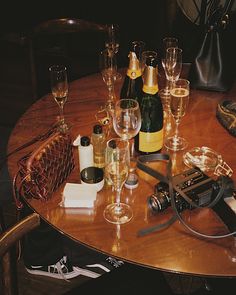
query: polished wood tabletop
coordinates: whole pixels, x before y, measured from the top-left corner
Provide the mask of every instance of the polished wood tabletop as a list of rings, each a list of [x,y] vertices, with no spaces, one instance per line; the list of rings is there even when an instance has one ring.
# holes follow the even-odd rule
[[[139,180],[139,186],[132,190],[124,188],[122,194],[122,200],[130,204],[133,210],[133,217],[131,221],[120,226],[109,223],[104,219],[103,214],[104,207],[114,200],[115,196],[110,187],[106,186],[98,193],[94,209],[66,208],[61,207],[62,193],[65,183],[57,190],[49,201],[45,202],[32,199],[27,201],[32,208],[45,220],[63,234],[82,244],[104,253],[126,261],[152,268],[169,272],[205,276],[236,277],[236,240],[232,236],[219,239],[202,238],[189,232],[178,220],[167,229],[141,237],[137,235],[139,229],[144,228],[164,222],[173,214],[171,207],[156,215],[151,213],[147,205],[147,198],[153,191],[153,187],[157,180],[143,172],[138,170]],[[222,156],[234,172],[232,178],[236,181],[236,149],[235,138],[228,133],[219,123],[216,117],[216,107],[218,102],[224,99],[236,99],[236,85],[234,85],[228,93],[210,92],[191,89],[188,110],[180,125],[180,133],[186,138],[189,143],[187,150],[193,147],[206,146],[213,149]],[[65,114],[66,122],[71,126],[70,130],[73,140],[79,135],[91,135],[93,126],[96,122],[95,114],[107,99],[107,89],[99,73],[71,82],[69,90],[69,96],[65,106]],[[8,145],[8,153],[32,138],[46,131],[56,120],[59,112],[58,108],[50,93],[32,105],[18,121],[11,134]],[[203,209],[185,210],[182,215],[196,229],[208,235],[226,234],[228,229],[212,209]],[[32,146],[10,156],[7,163],[12,177],[17,170],[17,160],[35,147]],[[171,153],[173,164],[173,170],[175,174],[187,169],[183,162],[182,157],[186,151]],[[69,182],[80,183],[80,178],[78,166],[78,149],[74,147],[76,166],[67,180]],[[123,79],[116,82],[115,87],[118,98]],[[163,163],[153,163],[154,168],[162,170]],[[160,81],[160,87],[164,83]]]

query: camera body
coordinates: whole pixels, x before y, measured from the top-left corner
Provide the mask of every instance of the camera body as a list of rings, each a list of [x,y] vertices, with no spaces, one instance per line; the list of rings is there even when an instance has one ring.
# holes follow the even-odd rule
[[[175,201],[175,205],[178,211],[181,212],[186,209],[193,209],[196,207],[205,207],[213,201],[217,195],[220,189],[220,184],[218,180],[216,181],[211,178],[205,174],[197,167],[195,167],[173,177],[174,197]],[[147,200],[149,208],[154,212],[162,212],[166,209],[171,205],[171,199],[169,193],[169,188],[168,183],[160,182],[155,185],[154,192]],[[191,202],[195,204],[195,206],[191,205]],[[185,198],[179,193],[184,194]],[[186,201],[190,199],[190,202]]]

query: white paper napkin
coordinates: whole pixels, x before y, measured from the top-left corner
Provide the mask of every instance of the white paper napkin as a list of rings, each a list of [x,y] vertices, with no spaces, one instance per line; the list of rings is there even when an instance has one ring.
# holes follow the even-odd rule
[[[93,208],[95,200],[96,200],[97,193],[95,188],[93,187],[89,187],[82,184],[70,183],[66,183],[66,184],[63,191],[63,201],[61,205],[64,207],[71,208],[77,207],[80,208]]]

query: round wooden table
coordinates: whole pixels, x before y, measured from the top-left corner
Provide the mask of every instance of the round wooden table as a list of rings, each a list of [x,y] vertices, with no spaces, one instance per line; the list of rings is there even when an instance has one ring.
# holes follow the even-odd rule
[[[138,230],[166,221],[173,213],[171,208],[166,209],[163,213],[152,215],[147,206],[147,198],[153,191],[153,186],[158,181],[142,171],[138,171],[139,179],[139,187],[130,191],[124,187],[121,198],[132,206],[134,216],[129,223],[119,226],[106,222],[103,216],[104,207],[114,200],[114,194],[110,187],[104,187],[102,191],[98,193],[94,209],[64,208],[60,206],[64,184],[57,190],[49,201],[45,202],[31,199],[26,201],[45,220],[63,234],[80,243],[99,251],[126,261],[152,268],[175,273],[205,276],[236,277],[236,242],[234,237],[218,239],[211,239],[201,238],[192,234],[181,223],[177,221],[167,229],[141,237],[137,237]],[[219,123],[215,115],[217,103],[223,99],[234,99],[236,92],[235,85],[227,94],[214,92],[191,90],[190,101],[187,112],[180,125],[180,131],[189,143],[188,149],[199,146],[207,146],[217,151],[230,166],[235,171],[232,178],[236,181],[236,149],[235,138],[228,133]],[[70,130],[73,140],[79,135],[91,135],[93,126],[96,122],[95,115],[97,111],[105,102],[107,95],[107,89],[99,73],[75,81],[70,84],[69,97],[65,107],[66,122],[71,126]],[[30,107],[17,123],[11,134],[8,146],[8,153],[35,136],[44,132],[55,122],[59,112],[58,107],[50,94],[40,99]],[[199,230],[205,233],[214,234],[227,232],[226,227],[213,210],[209,209],[186,210],[183,214]],[[8,160],[8,165],[11,177],[17,170],[17,160],[35,147],[31,146],[11,156]],[[173,170],[176,174],[187,169],[182,160],[183,152],[171,153],[173,161]],[[74,148],[76,166],[67,182],[80,183],[78,164],[78,150]],[[118,98],[122,81],[118,81],[115,86]],[[159,163],[153,165],[158,168]]]

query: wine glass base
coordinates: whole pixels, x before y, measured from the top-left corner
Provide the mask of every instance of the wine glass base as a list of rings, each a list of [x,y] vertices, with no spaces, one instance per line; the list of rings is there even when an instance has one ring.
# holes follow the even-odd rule
[[[114,203],[109,205],[105,208],[105,209],[103,213],[104,218],[109,222],[115,224],[123,224],[128,222],[132,219],[133,215],[132,209],[131,209],[129,205],[123,203],[117,204],[119,203]]]
[[[68,125],[67,124],[63,122],[63,123],[59,121],[58,130],[59,131],[63,133],[66,133],[69,129]]]
[[[172,136],[174,137],[168,137],[165,142],[164,144],[166,148],[170,150],[177,151],[183,150],[188,146],[188,142],[182,137],[176,137]]]

